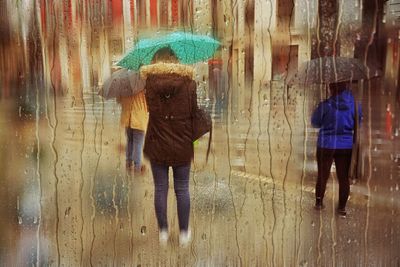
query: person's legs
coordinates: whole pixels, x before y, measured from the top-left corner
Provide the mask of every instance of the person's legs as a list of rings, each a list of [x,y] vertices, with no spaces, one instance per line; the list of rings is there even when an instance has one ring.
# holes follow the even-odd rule
[[[127,139],[126,150],[126,167],[129,168],[132,166],[133,158],[133,129],[129,127],[126,127],[126,135]]]
[[[177,208],[179,224],[180,231],[188,231],[189,218],[190,210],[190,199],[189,186],[190,166],[191,168],[190,162],[188,164],[177,166],[173,166],[174,186],[177,202]]]
[[[339,204],[338,209],[341,210],[345,210],[346,205],[348,198],[350,190],[350,183],[348,175],[351,161],[351,149],[339,149],[337,150],[336,150],[334,158],[335,158],[336,172],[339,184]]]
[[[322,208],[323,200],[326,188],[327,181],[329,177],[330,173],[331,166],[333,161],[333,158],[334,150],[332,149],[317,148],[317,156],[318,176],[315,190],[316,198],[316,207],[318,207]]]
[[[155,210],[159,228],[161,230],[167,231],[168,227],[167,212],[167,207],[168,189],[169,185],[168,176],[168,172],[169,166],[163,165],[158,164],[150,161],[153,175],[154,184],[155,188],[154,195],[154,200]]]
[[[132,129],[133,148],[132,153],[132,157],[134,165],[135,171],[139,171],[141,170],[142,162],[143,144],[144,142],[144,131],[143,131],[136,129]]]

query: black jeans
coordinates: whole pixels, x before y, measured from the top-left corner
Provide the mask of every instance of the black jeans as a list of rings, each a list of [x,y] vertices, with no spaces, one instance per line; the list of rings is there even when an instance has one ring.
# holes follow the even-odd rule
[[[317,201],[322,201],[324,197],[326,186],[330,173],[331,168],[333,161],[335,161],[336,171],[337,176],[339,184],[339,209],[344,209],[346,205],[348,198],[350,190],[350,184],[349,180],[348,175],[351,159],[351,155],[352,149],[337,149],[317,148],[317,155],[318,175],[316,187],[316,197]]]
[[[189,161],[187,164],[176,166],[172,166],[174,182],[174,187],[177,203],[177,208],[179,225],[180,231],[187,231],[189,222],[190,205],[189,181],[191,164]],[[161,165],[151,161],[151,168],[152,170],[155,188],[154,196],[154,200],[156,215],[158,222],[159,230],[168,230],[167,209],[167,204],[169,184],[169,165]]]

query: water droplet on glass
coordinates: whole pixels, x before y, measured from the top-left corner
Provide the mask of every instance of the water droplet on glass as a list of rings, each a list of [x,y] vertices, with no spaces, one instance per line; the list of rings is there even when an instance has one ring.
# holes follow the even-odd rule
[[[21,226],[22,222],[22,217],[20,216],[18,216],[18,224],[20,224]]]
[[[315,222],[313,220],[311,223],[312,228],[313,227],[315,226]]]
[[[203,233],[202,236],[202,240],[204,240],[204,242],[207,238],[207,237],[206,233]]]
[[[64,213],[65,217],[68,217],[70,213],[71,209],[71,207],[68,207],[65,211],[65,215]]]
[[[395,188],[397,192],[399,189],[399,185],[397,183]]]
[[[140,232],[141,230],[141,234],[144,235],[145,235],[147,230],[146,226],[142,226]]]
[[[308,262],[305,260],[304,260],[300,262],[299,265],[299,266],[303,267],[307,267],[308,266]]]

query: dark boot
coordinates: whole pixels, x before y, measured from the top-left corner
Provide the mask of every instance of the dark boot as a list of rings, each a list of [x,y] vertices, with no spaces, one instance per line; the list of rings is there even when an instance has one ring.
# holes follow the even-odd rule
[[[132,161],[128,161],[127,159],[126,164],[126,169],[127,171],[131,171],[133,167],[133,165]]]
[[[316,198],[316,202],[314,207],[316,210],[320,210],[324,209],[324,207],[323,202],[321,198]]]
[[[346,209],[344,208],[338,208],[337,211],[338,215],[341,217],[345,218],[347,214]]]

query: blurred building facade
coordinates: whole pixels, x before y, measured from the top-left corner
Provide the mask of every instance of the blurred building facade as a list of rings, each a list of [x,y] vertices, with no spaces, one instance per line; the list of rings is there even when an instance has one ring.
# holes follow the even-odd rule
[[[221,50],[217,52],[215,57],[222,70],[222,75],[228,77],[225,87],[229,87],[233,106],[242,111],[250,100],[250,88],[261,85],[267,88],[271,81],[282,81],[302,63],[317,56],[334,55],[363,58],[367,48],[368,58],[389,68],[388,74],[394,84],[398,84],[398,20],[395,1],[370,1],[364,0],[338,1],[324,0],[302,1],[281,0],[265,1],[252,0],[235,2],[211,0],[146,0],[142,1],[128,0],[104,0],[82,1],[72,0],[64,1],[42,0],[17,3],[12,1],[3,2],[4,10],[2,33],[17,39],[21,46],[13,49],[21,50],[17,59],[13,59],[14,55],[4,55],[2,62],[2,96],[6,97],[17,89],[10,84],[10,80],[18,80],[16,73],[32,73],[27,59],[34,49],[39,50],[43,60],[43,72],[47,83],[55,93],[70,94],[77,97],[83,92],[90,92],[108,76],[113,65],[140,38],[153,36],[172,29],[192,30],[197,33],[212,35],[222,42]],[[212,72],[208,68],[213,66],[199,64],[199,81],[207,81]],[[24,20],[17,20],[6,14],[19,14]],[[2,54],[7,47],[7,42],[3,42]],[[38,42],[29,44],[31,37]],[[27,36],[33,32],[37,32],[36,36]]]

